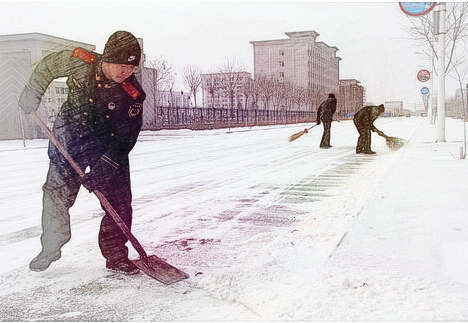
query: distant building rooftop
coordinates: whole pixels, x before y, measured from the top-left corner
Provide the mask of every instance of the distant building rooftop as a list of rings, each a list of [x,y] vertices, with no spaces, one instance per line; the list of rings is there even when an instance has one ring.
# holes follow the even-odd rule
[[[91,50],[95,50],[96,46],[92,44],[77,41],[63,38],[50,35],[41,33],[23,33],[21,34],[12,34],[0,35],[0,41],[8,41],[31,40],[36,40],[48,42],[52,42],[63,43],[65,42],[76,47],[94,48]]]

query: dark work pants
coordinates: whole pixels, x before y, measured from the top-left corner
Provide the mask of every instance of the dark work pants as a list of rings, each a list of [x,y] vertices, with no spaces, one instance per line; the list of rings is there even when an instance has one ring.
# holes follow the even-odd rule
[[[69,209],[74,203],[81,184],[79,180],[79,177],[69,165],[50,162],[49,169],[46,181],[43,187],[43,193],[42,231],[41,240],[43,251],[48,254],[54,253],[60,250],[61,247],[69,241],[71,237]],[[132,217],[130,180],[128,164],[121,167],[116,175],[111,178],[103,178],[103,187],[101,191],[129,228],[131,227]],[[99,235],[99,246],[104,257],[111,262],[116,262],[128,258],[128,250],[125,244],[128,240],[113,220],[110,215],[106,212],[102,220]]]
[[[323,127],[324,127],[323,132],[322,138],[320,143],[320,147],[329,147],[330,145],[330,137],[331,121],[322,121]]]
[[[371,132],[370,128],[365,127],[363,128],[358,128],[359,136],[356,148],[356,153],[364,152],[368,152],[371,151]]]

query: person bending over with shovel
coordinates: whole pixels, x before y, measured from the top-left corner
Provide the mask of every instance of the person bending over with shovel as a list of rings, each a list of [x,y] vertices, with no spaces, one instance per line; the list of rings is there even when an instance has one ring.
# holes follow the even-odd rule
[[[383,135],[383,133],[375,127],[373,123],[379,116],[383,114],[385,110],[383,104],[377,106],[365,106],[358,111],[354,116],[353,121],[359,133],[359,137],[357,142],[356,151],[357,154],[363,153],[364,154],[375,154],[375,152],[371,150],[371,131],[377,132],[379,135]]]
[[[102,55],[79,48],[52,53],[41,60],[37,65],[20,97],[19,105],[27,113],[34,113],[38,108],[42,97],[52,80],[62,77],[67,77],[68,95],[54,123],[52,132],[83,171],[90,165],[90,171],[81,177],[76,173],[67,160],[53,144],[49,143],[48,153],[50,161],[46,182],[43,186],[42,233],[41,237],[42,251],[28,264],[32,271],[44,271],[53,262],[61,258],[61,249],[71,238],[69,209],[74,203],[81,184],[91,192],[98,190],[104,195],[130,229],[132,218],[130,176],[128,155],[136,143],[142,124],[142,111],[145,94],[133,73],[140,62],[141,50],[137,40],[131,33],[124,31],[117,31],[109,37]],[[134,263],[128,259],[127,239],[107,211],[101,222],[98,239],[100,249],[106,261],[106,268],[126,274],[136,274],[138,270]]]

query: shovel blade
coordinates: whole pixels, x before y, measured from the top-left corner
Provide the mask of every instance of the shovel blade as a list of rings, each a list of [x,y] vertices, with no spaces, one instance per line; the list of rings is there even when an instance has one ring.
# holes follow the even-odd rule
[[[146,258],[133,260],[132,261],[138,268],[146,274],[167,285],[180,281],[189,277],[189,275],[173,266],[156,256],[153,255]]]

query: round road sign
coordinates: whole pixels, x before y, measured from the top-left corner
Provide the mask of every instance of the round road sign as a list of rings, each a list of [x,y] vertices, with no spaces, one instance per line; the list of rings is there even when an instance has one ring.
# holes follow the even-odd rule
[[[429,94],[429,89],[427,87],[423,87],[422,89],[421,87],[421,93],[424,95]]]
[[[420,82],[425,82],[429,80],[430,78],[430,72],[428,70],[422,69],[424,70],[420,70],[417,74],[417,77]]]
[[[406,14],[412,16],[422,16],[428,13],[434,8],[437,3],[438,2],[399,2],[400,9]]]

